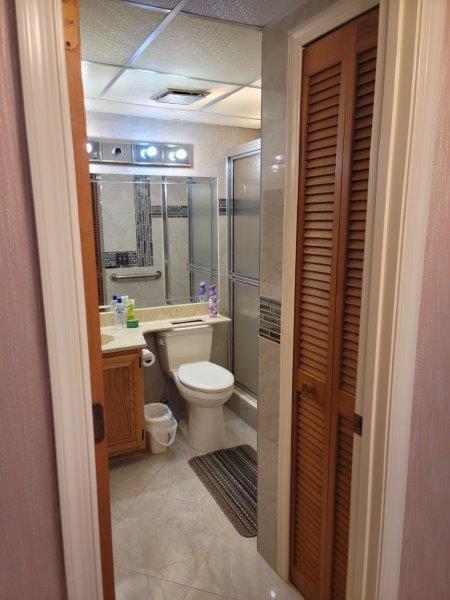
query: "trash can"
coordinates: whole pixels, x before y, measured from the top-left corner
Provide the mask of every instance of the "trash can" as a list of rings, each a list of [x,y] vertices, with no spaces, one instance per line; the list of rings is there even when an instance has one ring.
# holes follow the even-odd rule
[[[144,406],[146,437],[146,444],[149,451],[153,454],[165,452],[170,445],[174,443],[177,427],[177,423],[173,416],[169,407],[161,403],[151,403]]]

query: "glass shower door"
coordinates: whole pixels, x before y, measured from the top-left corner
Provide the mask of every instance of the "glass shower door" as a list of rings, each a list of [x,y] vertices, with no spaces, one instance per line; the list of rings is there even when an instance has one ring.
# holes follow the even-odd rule
[[[188,267],[190,274],[190,293],[192,298],[197,295],[200,282],[205,281],[208,286],[212,284],[217,285],[218,263],[218,217],[217,184],[216,180],[207,181],[195,179],[189,179],[188,190],[189,222],[189,262]]]
[[[229,158],[229,202],[230,236],[229,271],[232,325],[231,354],[232,367],[237,385],[255,397],[257,396],[257,347],[259,300],[259,238],[260,216],[260,149],[255,149],[246,153]]]

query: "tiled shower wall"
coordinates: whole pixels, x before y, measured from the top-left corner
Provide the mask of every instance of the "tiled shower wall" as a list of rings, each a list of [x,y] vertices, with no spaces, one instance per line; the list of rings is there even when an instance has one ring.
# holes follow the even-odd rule
[[[262,104],[262,152],[260,274],[260,320],[258,354],[259,359],[258,404],[258,549],[271,566],[276,568],[277,558],[277,521],[274,517],[277,513],[278,460],[279,392],[280,341],[283,227],[286,148],[286,112],[288,40],[288,32],[295,29],[334,3],[329,0],[311,0],[263,32]]]

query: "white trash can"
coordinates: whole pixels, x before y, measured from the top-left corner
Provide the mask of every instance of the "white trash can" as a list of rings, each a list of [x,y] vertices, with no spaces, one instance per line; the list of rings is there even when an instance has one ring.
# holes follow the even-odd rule
[[[170,445],[174,443],[177,427],[177,423],[173,416],[169,407],[161,403],[151,403],[144,405],[146,437],[146,444],[149,451],[153,454],[165,452]]]

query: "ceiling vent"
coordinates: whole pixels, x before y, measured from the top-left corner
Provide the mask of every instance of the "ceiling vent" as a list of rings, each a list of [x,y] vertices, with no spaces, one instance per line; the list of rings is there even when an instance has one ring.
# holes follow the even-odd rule
[[[152,99],[158,102],[163,103],[181,105],[190,105],[209,95],[210,92],[202,90],[196,91],[190,90],[168,89],[155,95]]]

